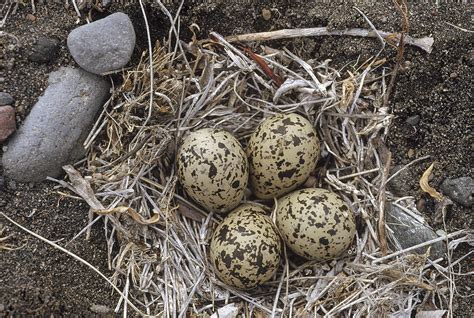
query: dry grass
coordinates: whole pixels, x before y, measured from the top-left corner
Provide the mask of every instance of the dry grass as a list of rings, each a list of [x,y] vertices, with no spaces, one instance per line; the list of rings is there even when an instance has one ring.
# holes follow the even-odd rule
[[[251,49],[285,82],[279,87],[252,57],[214,32],[210,40],[172,46],[156,44],[150,61],[146,52],[136,69],[124,73],[124,84],[115,90],[86,142],[89,152],[86,164],[79,169],[84,178],[69,167],[67,171],[72,181],[72,189],[87,200],[95,212],[105,218],[107,239],[110,253],[109,265],[115,271],[112,282],[121,288],[124,296],[148,315],[183,316],[211,314],[228,303],[233,303],[248,315],[299,316],[374,316],[401,315],[411,312],[416,305],[433,303],[442,309],[450,309],[449,300],[454,291],[453,281],[454,269],[452,260],[446,268],[428,259],[428,255],[410,255],[396,250],[385,256],[380,247],[380,237],[377,229],[378,219],[386,201],[395,199],[385,189],[388,171],[385,166],[389,153],[383,143],[392,117],[383,102],[390,73],[377,57],[358,65],[348,65],[343,71],[332,68],[329,61],[304,61],[287,50],[277,50],[262,46]],[[262,119],[274,113],[296,112],[308,118],[316,127],[323,146],[321,165],[315,172],[315,185],[331,189],[343,197],[358,217],[360,230],[353,248],[342,258],[326,264],[317,262],[295,263],[285,255],[279,271],[272,281],[253,291],[234,290],[217,280],[207,258],[207,245],[212,228],[219,222],[220,216],[209,214],[191,202],[179,187],[175,172],[175,154],[181,139],[188,131],[205,127],[217,127],[231,132],[245,145],[248,137]],[[449,236],[448,259],[456,244],[471,239],[462,231]],[[409,199],[398,202],[416,214]],[[122,298],[115,310],[127,310],[127,303]]]

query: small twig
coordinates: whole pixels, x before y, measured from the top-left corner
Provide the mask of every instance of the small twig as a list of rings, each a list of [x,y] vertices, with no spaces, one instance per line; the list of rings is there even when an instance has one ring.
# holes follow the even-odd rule
[[[400,36],[400,34],[381,31],[375,32],[374,31],[360,28],[356,28],[344,30],[333,30],[329,31],[326,27],[319,27],[318,28],[284,29],[275,31],[234,35],[226,37],[225,39],[230,42],[266,41],[271,40],[285,39],[301,37],[326,36],[345,36],[366,37],[377,38],[380,36],[384,39],[396,37]],[[403,43],[417,47],[431,54],[432,46],[434,41],[432,37],[415,38],[405,35]]]
[[[447,24],[450,26],[451,26],[461,31],[469,33],[474,33],[474,30],[470,30],[460,27],[448,22],[444,22]]]
[[[419,248],[434,244],[435,243],[452,238],[458,236],[462,234],[468,233],[469,232],[465,230],[461,230],[453,233],[442,236],[435,239],[418,244],[410,247],[376,259],[371,263],[375,264],[383,262],[387,260],[408,252],[415,250]]]
[[[400,36],[400,40],[398,42],[398,48],[396,60],[396,64],[392,72],[389,84],[385,93],[383,101],[383,106],[387,107],[389,99],[395,83],[398,71],[400,68],[403,61],[404,55],[405,38],[409,31],[409,18],[408,5],[406,0],[393,0],[394,3],[402,18],[402,31]]]

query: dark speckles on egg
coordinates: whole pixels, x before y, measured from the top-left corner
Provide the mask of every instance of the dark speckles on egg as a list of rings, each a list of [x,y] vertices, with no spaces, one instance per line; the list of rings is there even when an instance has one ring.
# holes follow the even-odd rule
[[[202,129],[190,133],[184,140],[178,152],[177,159],[178,176],[180,182],[184,189],[192,199],[210,211],[221,213],[227,212],[237,206],[241,201],[243,197],[247,186],[249,169],[246,155],[239,142],[229,133],[225,131],[212,129]]]
[[[250,177],[250,185],[254,193],[258,198],[265,199],[277,198],[293,190],[304,182],[315,168],[319,157],[320,150],[319,141],[314,128],[308,120],[298,114],[279,114],[264,120],[257,128],[250,138],[246,152],[249,159]]]
[[[275,273],[279,266],[281,250],[281,241],[273,226],[271,219],[265,215],[265,211],[257,205],[253,204],[245,204],[236,209],[229,214],[215,230],[212,236],[210,244],[210,258],[215,270],[216,275],[225,283],[231,286],[243,289],[249,289],[262,284],[270,279]]]
[[[276,214],[276,224],[286,244],[297,254],[308,259],[317,260],[327,260],[336,258],[344,252],[351,244],[355,234],[356,227],[353,213],[341,198],[336,194],[324,189],[313,188],[295,191],[279,199]]]

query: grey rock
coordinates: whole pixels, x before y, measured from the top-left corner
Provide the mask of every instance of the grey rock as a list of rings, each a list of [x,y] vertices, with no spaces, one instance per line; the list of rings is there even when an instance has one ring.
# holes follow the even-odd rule
[[[410,194],[411,188],[409,181],[411,177],[409,167],[401,171],[400,170],[405,166],[403,165],[395,165],[391,170],[391,176],[400,171],[399,173],[388,182],[387,186],[390,191],[397,196],[402,197]]]
[[[21,127],[11,140],[3,156],[3,164],[5,176],[23,182],[38,182],[44,180],[47,176],[56,177],[62,175],[62,166],[73,162],[84,156],[85,151],[82,145],[94,122],[97,112],[109,95],[110,84],[100,77],[78,69],[62,68],[50,74],[49,79],[49,84],[43,95],[34,106]]]
[[[448,196],[454,201],[466,207],[471,207],[474,201],[473,197],[474,191],[474,179],[470,177],[461,177],[456,179],[445,179],[441,185],[441,191]]]
[[[410,125],[415,126],[419,123],[421,117],[419,116],[421,115],[415,115],[411,116],[406,119],[406,123]]]
[[[398,207],[387,201],[387,205],[385,210],[386,224],[390,230],[387,232],[390,243],[397,250],[404,249],[438,238],[438,236],[429,226],[424,224]],[[433,244],[431,244],[430,259],[433,260],[443,257],[446,249],[443,241],[440,241]],[[413,250],[412,252],[419,254],[424,254],[429,246]]]
[[[0,92],[0,106],[10,105],[13,104],[14,100],[12,96],[9,94],[5,92]]]
[[[59,54],[59,41],[53,38],[52,38],[42,36],[37,39],[32,48],[31,52],[28,57],[31,61],[41,63],[47,63],[54,62],[58,58]]]
[[[0,144],[4,142],[11,135],[15,132],[16,128],[15,111],[13,107],[9,106],[0,106]]]
[[[133,52],[136,38],[134,29],[131,21],[126,14],[118,12],[111,15],[103,19],[79,27],[73,30],[68,36],[67,43],[70,52],[76,62],[84,69],[95,74],[101,74],[119,69],[126,65],[129,61]]]

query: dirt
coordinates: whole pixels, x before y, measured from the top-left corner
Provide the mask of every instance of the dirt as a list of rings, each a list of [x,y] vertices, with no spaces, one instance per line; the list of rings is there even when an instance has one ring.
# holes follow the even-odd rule
[[[399,74],[390,106],[395,117],[387,141],[393,156],[393,165],[402,165],[426,155],[431,157],[408,169],[401,180],[405,194],[415,196],[428,221],[432,222],[434,202],[419,189],[418,181],[422,173],[432,162],[436,162],[432,184],[436,189],[444,179],[472,175],[472,122],[472,69],[474,62],[472,35],[447,24],[448,22],[466,29],[470,28],[472,4],[443,3],[438,7],[434,4],[410,4],[410,35],[417,37],[431,36],[436,40],[431,55],[414,47],[406,47],[404,67]],[[9,238],[3,242],[17,248],[11,251],[0,250],[0,315],[67,315],[92,316],[91,306],[99,304],[114,309],[118,298],[103,279],[79,262],[23,232],[4,219],[0,219],[0,228],[4,228],[0,236]],[[377,28],[386,31],[400,31],[401,19],[389,0],[383,3],[372,1],[270,1],[265,5],[251,1],[186,1],[181,12],[182,39],[189,41],[191,35],[188,26],[195,22],[201,27],[200,37],[206,37],[211,30],[225,35],[291,28],[326,26],[335,29],[355,27],[369,28],[363,17],[352,8],[355,3]],[[46,87],[48,74],[62,66],[77,66],[67,51],[66,40],[68,32],[77,26],[77,16],[72,8],[66,9],[60,4],[38,5],[34,14],[30,5],[21,5],[16,13],[9,16],[4,31],[18,38],[19,44],[10,38],[2,37],[3,65],[4,81],[1,89],[14,96],[19,126]],[[59,195],[53,184],[46,182],[35,185],[22,184],[0,179],[0,210],[31,230],[64,246],[88,223],[88,207],[79,201]],[[377,53],[381,44],[373,39],[338,37],[327,37],[275,41],[267,44],[276,47],[287,47],[305,58],[330,59],[339,67],[356,60],[363,61]],[[107,266],[107,249],[101,223],[92,227],[92,237],[88,242],[81,236],[68,245],[68,249],[88,261],[109,277],[112,273]],[[92,18],[97,19],[117,11],[124,11],[132,18],[137,34],[137,45],[131,64],[137,61],[141,51],[147,48],[146,32],[139,4],[122,5],[114,3],[106,12],[92,11]],[[60,40],[59,58],[51,64],[40,64],[29,61],[27,57],[36,38],[43,35]],[[454,303],[455,317],[472,317],[469,298],[461,297],[470,294],[473,285],[472,275],[457,278],[457,295]],[[156,5],[147,5],[146,10],[153,40],[160,40],[167,35],[169,22]],[[472,227],[472,211],[455,204],[450,208],[447,218],[447,231]],[[463,272],[474,271],[473,258],[463,263]],[[396,53],[390,46],[384,54],[391,64]],[[463,245],[454,255],[458,257],[469,251],[469,247]],[[262,14],[263,9],[270,9],[271,17],[267,21]],[[419,122],[412,124],[407,118],[419,115]],[[177,3],[169,6],[171,13],[176,12]],[[443,226],[432,224],[437,230]]]

